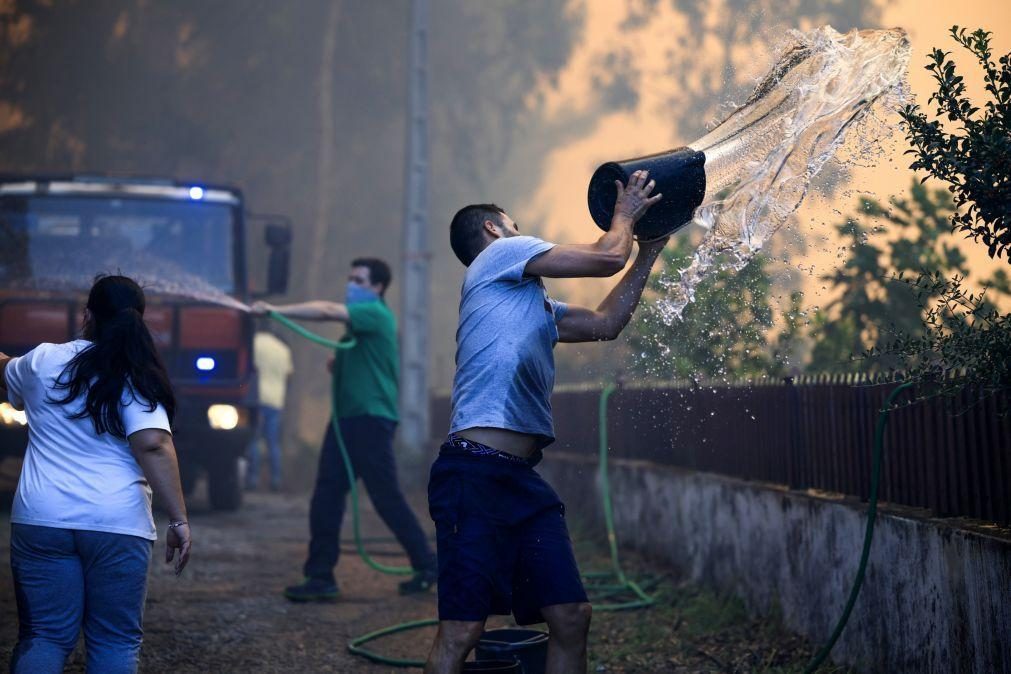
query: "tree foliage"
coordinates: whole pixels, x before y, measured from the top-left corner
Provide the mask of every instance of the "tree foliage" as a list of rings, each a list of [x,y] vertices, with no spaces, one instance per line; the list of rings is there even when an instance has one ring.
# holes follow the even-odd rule
[[[917,334],[903,333],[882,345],[870,349],[863,355],[868,358],[900,358],[903,377],[932,385],[935,393],[950,395],[958,394],[968,385],[980,399],[1011,389],[1011,314],[1001,314],[989,300],[987,290],[975,294],[963,286],[964,277],[956,274],[949,279],[938,272],[922,272],[914,278],[901,277],[897,279],[916,293],[919,307],[925,309],[924,330]]]
[[[965,96],[965,85],[946,53],[934,48],[928,69],[933,73],[939,87],[929,100],[936,105],[936,115],[958,124],[958,133],[947,133],[937,120],[930,121],[914,106],[907,107],[902,114],[907,126],[907,135],[917,159],[911,166],[947,183],[959,210],[952,217],[952,225],[987,246],[990,257],[999,257],[1011,247],[1011,129],[1008,122],[1011,105],[1011,53],[999,58],[999,68],[992,62],[991,33],[980,29],[970,34],[956,26],[950,31],[953,38],[976,57],[984,71],[984,83],[990,98],[983,104],[985,114]],[[967,388],[982,397],[1011,390],[1011,314],[1001,314],[989,299],[996,292],[1011,292],[1011,284],[1006,273],[996,274],[985,291],[976,294],[964,287],[965,274],[956,273],[949,277],[936,270],[922,269],[912,280],[900,273],[896,279],[916,293],[917,307],[926,312],[919,332],[904,331],[865,352],[865,357],[897,359],[899,370],[913,381],[935,385],[941,394],[952,395]]]
[[[815,315],[811,336],[814,340],[810,369],[817,371],[855,371],[867,368],[867,363],[855,361],[852,357],[890,339],[897,333],[922,334],[923,309],[917,305],[915,295],[906,285],[892,281],[892,276],[914,274],[921,271],[968,274],[966,260],[958,248],[946,241],[949,231],[948,220],[954,211],[951,196],[943,189],[932,190],[914,181],[907,197],[892,197],[886,205],[872,199],[861,199],[858,211],[835,227],[846,244],[848,254],[841,266],[820,278],[839,292],[838,296]],[[874,233],[885,231],[902,234],[900,238],[884,241]]]
[[[1011,246],[1011,53],[1003,55],[994,63],[990,44],[992,33],[981,29],[968,33],[966,29],[955,26],[949,31],[953,39],[975,57],[983,71],[983,79],[988,98],[980,107],[968,98],[964,78],[956,73],[955,63],[949,59],[950,53],[935,48],[926,67],[937,81],[937,89],[928,99],[935,107],[935,119],[931,119],[915,104],[907,106],[901,113],[912,149],[907,152],[916,156],[911,166],[947,183],[958,209],[951,217],[952,227],[987,245],[989,257],[1001,257]],[[947,130],[942,118],[956,128],[952,131]]]

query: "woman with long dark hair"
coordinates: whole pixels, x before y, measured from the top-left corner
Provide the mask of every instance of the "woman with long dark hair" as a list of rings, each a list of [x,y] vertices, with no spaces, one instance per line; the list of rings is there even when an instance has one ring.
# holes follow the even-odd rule
[[[0,353],[0,390],[14,408],[26,410],[30,437],[11,515],[11,561],[19,618],[19,635],[10,666],[14,674],[61,672],[83,626],[89,672],[136,672],[142,637],[142,617],[149,561],[156,532],[151,510],[152,487],[169,514],[166,555],[179,574],[189,559],[191,541],[171,430],[176,401],[168,377],[143,318],[145,299],[141,287],[124,276],[104,276],[95,281],[88,298],[82,339],[63,344],[44,344],[16,359]]]

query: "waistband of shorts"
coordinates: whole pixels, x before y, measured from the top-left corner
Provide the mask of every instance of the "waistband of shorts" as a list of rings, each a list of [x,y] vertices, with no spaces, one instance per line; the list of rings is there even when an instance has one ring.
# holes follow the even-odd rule
[[[440,456],[460,456],[498,461],[517,466],[534,467],[542,460],[543,455],[540,449],[536,450],[531,456],[524,458],[459,436],[455,434],[450,434],[440,448]]]

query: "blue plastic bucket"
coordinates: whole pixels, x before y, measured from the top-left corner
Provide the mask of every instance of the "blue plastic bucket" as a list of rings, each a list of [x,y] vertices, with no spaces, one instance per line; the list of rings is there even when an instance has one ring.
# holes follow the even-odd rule
[[[499,628],[485,631],[476,648],[477,661],[504,660],[514,660],[521,664],[523,674],[545,674],[548,643],[548,633],[539,630],[522,628]]]

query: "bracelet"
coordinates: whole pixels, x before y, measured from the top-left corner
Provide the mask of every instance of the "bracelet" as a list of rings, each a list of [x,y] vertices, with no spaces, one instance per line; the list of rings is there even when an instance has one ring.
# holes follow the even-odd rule
[[[181,521],[174,522],[170,522],[168,526],[170,529],[179,527],[180,526],[184,525],[188,525],[188,523],[185,519]]]

